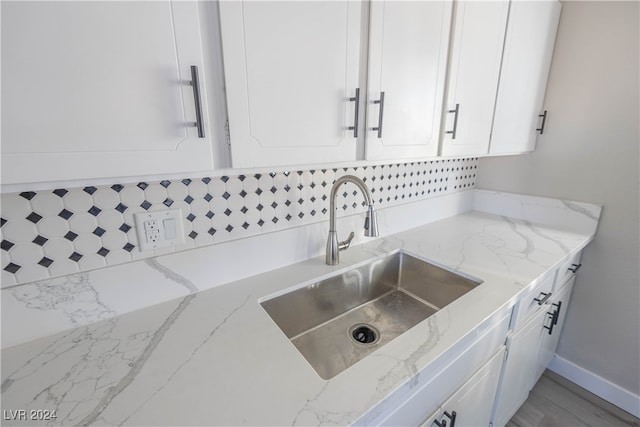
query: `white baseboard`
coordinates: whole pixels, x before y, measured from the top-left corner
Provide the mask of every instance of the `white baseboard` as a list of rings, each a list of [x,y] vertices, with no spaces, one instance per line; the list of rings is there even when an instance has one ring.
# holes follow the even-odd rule
[[[640,397],[625,389],[561,357],[556,354],[547,368],[603,399],[633,415],[640,418]]]

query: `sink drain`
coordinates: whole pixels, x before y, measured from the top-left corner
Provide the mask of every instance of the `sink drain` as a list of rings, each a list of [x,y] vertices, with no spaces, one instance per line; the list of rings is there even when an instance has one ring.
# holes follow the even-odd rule
[[[365,324],[358,324],[351,327],[349,335],[350,335],[352,339],[361,344],[373,344],[377,342],[379,338],[379,333],[373,326]]]

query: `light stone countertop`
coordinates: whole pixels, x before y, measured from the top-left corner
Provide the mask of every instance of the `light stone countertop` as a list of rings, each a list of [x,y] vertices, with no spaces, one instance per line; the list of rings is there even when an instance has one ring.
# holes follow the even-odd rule
[[[569,227],[557,227],[476,211],[472,211],[350,248],[341,254],[341,265],[334,267],[325,265],[323,256],[95,323],[3,350],[2,355],[2,410],[56,410],[57,419],[51,424],[140,425],[341,425],[351,424],[373,409],[386,410],[381,402],[392,393],[407,393],[427,380],[418,374],[474,333],[483,322],[514,304],[520,292],[534,284],[569,255],[579,251],[593,239],[595,231],[566,231]],[[287,289],[309,283],[401,249],[419,257],[484,280],[481,285],[330,380],[322,380],[258,303],[262,300]],[[199,283],[215,272],[213,265],[201,265],[198,271],[183,272],[172,269],[173,278],[203,288]],[[37,423],[4,421],[3,425]],[[489,203],[493,194],[487,193],[485,202]]]

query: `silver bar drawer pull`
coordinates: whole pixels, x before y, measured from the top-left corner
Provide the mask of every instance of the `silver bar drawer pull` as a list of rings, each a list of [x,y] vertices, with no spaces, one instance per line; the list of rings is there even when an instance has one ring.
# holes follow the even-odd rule
[[[191,69],[191,79],[190,84],[193,88],[193,93],[195,106],[196,120],[197,121],[193,124],[197,129],[199,139],[205,137],[203,120],[202,113],[202,109],[200,89],[199,80],[198,67],[192,64]]]
[[[551,298],[552,294],[551,292],[547,293],[543,292],[540,292],[540,295],[536,298],[532,299],[538,303],[538,305],[542,305]],[[542,297],[542,298],[540,297],[541,295]]]

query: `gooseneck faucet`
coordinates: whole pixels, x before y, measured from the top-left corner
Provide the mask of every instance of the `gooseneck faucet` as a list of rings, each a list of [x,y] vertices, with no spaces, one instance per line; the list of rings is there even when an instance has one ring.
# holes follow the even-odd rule
[[[326,263],[329,265],[337,265],[339,262],[339,251],[347,249],[354,237],[354,233],[352,231],[346,241],[338,242],[336,226],[336,204],[337,192],[340,186],[347,182],[352,182],[360,189],[364,196],[365,201],[368,206],[364,227],[365,231],[365,236],[372,237],[377,237],[379,233],[377,224],[376,215],[373,204],[373,196],[365,183],[358,177],[351,175],[345,175],[336,180],[330,192],[330,219],[329,232],[326,249]]]

